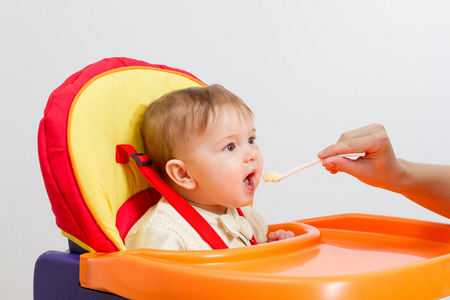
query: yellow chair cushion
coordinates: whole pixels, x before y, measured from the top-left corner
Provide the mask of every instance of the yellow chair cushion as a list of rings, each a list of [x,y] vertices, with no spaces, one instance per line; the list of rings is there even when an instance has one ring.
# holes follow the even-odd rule
[[[70,110],[68,126],[68,146],[74,172],[86,204],[100,227],[119,249],[125,250],[123,242],[115,225],[117,211],[124,202],[136,193],[150,186],[133,163],[127,164],[115,164],[115,148],[117,144],[132,144],[138,152],[143,152],[144,148],[140,132],[140,124],[147,105],[161,96],[171,91],[204,84],[196,79],[178,72],[148,67],[124,67],[104,73],[92,79],[76,96]]]

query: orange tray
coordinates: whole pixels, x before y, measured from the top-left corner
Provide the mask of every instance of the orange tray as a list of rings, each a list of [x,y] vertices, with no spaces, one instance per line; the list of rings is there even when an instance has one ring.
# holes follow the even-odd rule
[[[83,287],[114,293],[130,299],[277,299],[393,299],[437,299],[450,295],[450,225],[431,222],[380,216],[357,214],[347,214],[305,220],[269,226],[270,232],[280,228],[293,231],[297,237],[288,240],[237,249],[202,251],[170,251],[147,249],[132,250],[113,253],[94,253],[82,254],[80,262],[80,282]]]

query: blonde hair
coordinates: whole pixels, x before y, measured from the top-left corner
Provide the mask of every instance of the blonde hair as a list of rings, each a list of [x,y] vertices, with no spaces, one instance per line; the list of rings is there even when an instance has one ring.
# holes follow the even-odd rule
[[[161,178],[167,181],[168,177],[165,170],[165,166],[168,161],[175,158],[176,154],[189,149],[191,139],[203,133],[209,125],[214,125],[220,117],[224,110],[232,111],[237,114],[239,118],[253,118],[253,114],[249,107],[238,97],[220,85],[212,85],[204,87],[194,87],[172,92],[161,97],[150,104],[145,113],[141,130],[146,153],[152,161],[154,170],[158,173]]]

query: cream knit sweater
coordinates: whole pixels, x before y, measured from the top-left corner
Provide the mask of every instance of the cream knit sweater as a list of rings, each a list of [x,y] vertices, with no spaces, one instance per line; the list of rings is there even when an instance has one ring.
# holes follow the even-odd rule
[[[159,202],[148,210],[134,225],[128,233],[125,239],[125,244],[127,249],[147,248],[171,250],[211,250],[211,248],[190,225],[163,197]],[[246,218],[241,218],[235,208],[228,208],[225,217],[210,212],[194,206],[194,207],[205,219],[213,228],[230,248],[242,247],[248,245],[252,235],[254,235],[258,243],[265,243],[268,229],[265,221],[260,214],[250,207],[241,208]]]

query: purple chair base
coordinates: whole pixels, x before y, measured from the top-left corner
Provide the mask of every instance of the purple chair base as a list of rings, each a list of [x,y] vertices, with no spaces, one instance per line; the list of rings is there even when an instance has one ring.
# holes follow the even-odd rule
[[[56,251],[47,251],[41,255],[36,262],[34,273],[34,285],[33,290],[34,300],[69,299],[81,299],[104,300],[113,300],[126,299],[116,295],[98,291],[82,288],[79,283],[79,265],[80,255],[78,254]]]

